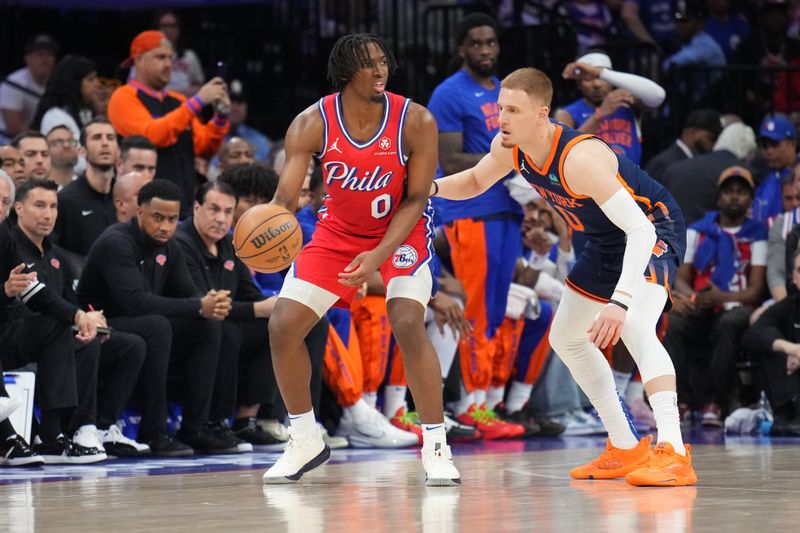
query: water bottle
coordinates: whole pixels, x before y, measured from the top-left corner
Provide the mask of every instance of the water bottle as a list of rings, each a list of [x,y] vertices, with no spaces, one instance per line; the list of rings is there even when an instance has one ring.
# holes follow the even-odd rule
[[[769,436],[771,428],[773,424],[773,413],[765,391],[762,390],[760,396],[757,408],[757,415],[759,423],[758,426],[759,431],[762,436]]]

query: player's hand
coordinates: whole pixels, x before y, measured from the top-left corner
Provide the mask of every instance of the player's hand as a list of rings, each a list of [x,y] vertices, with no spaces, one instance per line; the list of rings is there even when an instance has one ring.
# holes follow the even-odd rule
[[[603,69],[603,67],[592,66],[584,63],[572,62],[567,65],[562,72],[562,76],[564,79],[568,79],[588,81],[599,78],[600,74]]]
[[[787,354],[787,375],[792,375],[800,369],[800,356],[793,354]]]
[[[696,304],[699,309],[712,309],[720,306],[724,304],[724,292],[720,290],[717,286],[712,283],[711,282],[707,289],[698,292],[696,296]]]
[[[434,318],[439,328],[440,334],[445,335],[444,326],[449,325],[452,330],[457,336],[461,337],[469,335],[472,331],[473,327],[464,314],[462,307],[456,299],[440,291],[431,299],[429,304],[434,313]]]
[[[346,286],[359,287],[368,280],[372,273],[376,271],[380,265],[383,259],[373,250],[364,252],[357,255],[349,265],[345,267],[344,271],[339,273],[339,282]]]
[[[615,89],[607,94],[599,108],[600,115],[607,117],[622,107],[629,107],[633,105],[635,100],[633,96],[629,91],[622,89]]]
[[[17,296],[25,290],[31,282],[36,280],[37,276],[36,272],[22,273],[26,266],[25,263],[21,263],[10,271],[9,277],[4,284],[4,290],[7,297],[12,298]]]
[[[354,297],[355,301],[363,298],[368,294],[368,283],[364,281],[358,289]]]
[[[77,341],[83,344],[87,344],[93,340],[97,334],[97,327],[92,318],[89,317],[89,314],[79,309],[74,318],[74,324],[77,328],[77,332],[74,334]]]
[[[627,312],[620,307],[614,304],[607,304],[598,315],[592,327],[588,330],[590,342],[599,348],[604,349],[610,344],[615,345],[619,340],[626,317]]]
[[[220,290],[215,293],[214,319],[219,320],[224,320],[229,314],[232,309],[232,301],[229,290]]]
[[[548,255],[552,246],[552,241],[542,226],[534,226],[523,233],[523,241],[525,246],[542,256]]]

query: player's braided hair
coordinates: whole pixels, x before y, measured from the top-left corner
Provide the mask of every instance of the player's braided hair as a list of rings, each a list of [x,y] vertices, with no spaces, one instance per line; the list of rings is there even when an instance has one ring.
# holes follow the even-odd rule
[[[342,90],[353,78],[358,70],[362,68],[371,68],[371,63],[368,44],[375,43],[382,51],[387,59],[389,74],[393,75],[397,67],[395,58],[381,37],[368,33],[357,33],[343,36],[335,43],[328,60],[328,78],[337,90]]]

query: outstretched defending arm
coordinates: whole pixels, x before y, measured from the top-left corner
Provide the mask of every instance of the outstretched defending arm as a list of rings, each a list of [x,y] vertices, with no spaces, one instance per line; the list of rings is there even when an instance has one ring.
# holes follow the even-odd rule
[[[492,142],[490,151],[473,167],[449,176],[437,179],[431,188],[431,196],[436,196],[452,200],[464,200],[472,198],[482,193],[513,170],[513,150],[502,147],[499,135],[497,135]]]
[[[619,338],[626,314],[627,307],[631,304],[634,295],[644,282],[644,272],[650,259],[656,240],[656,230],[631,195],[617,178],[618,164],[616,157],[606,145],[597,140],[588,140],[578,144],[569,152],[564,165],[564,179],[575,194],[591,196],[611,222],[626,233],[626,244],[621,273],[611,299],[613,304],[606,307],[599,315],[590,333],[590,339],[600,347],[605,347],[609,341],[615,344]]]

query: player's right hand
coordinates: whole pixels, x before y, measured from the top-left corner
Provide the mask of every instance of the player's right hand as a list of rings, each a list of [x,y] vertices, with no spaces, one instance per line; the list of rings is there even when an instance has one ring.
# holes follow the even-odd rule
[[[592,327],[588,330],[590,342],[600,349],[604,349],[610,344],[615,345],[619,340],[625,320],[627,312],[622,308],[614,304],[607,304],[598,315]]]
[[[36,272],[22,273],[26,266],[25,263],[22,263],[10,271],[9,279],[4,282],[4,290],[7,297],[12,298],[17,296],[25,290],[31,282],[36,280],[37,276]]]

